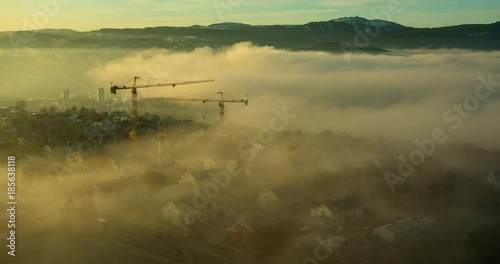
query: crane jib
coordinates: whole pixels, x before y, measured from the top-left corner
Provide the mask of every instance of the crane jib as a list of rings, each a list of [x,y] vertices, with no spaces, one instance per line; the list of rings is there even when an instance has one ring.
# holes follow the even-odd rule
[[[170,86],[174,87],[178,85],[182,85],[202,83],[209,82],[214,82],[214,79],[207,80],[185,81],[174,81],[166,83],[161,83],[141,85],[137,85],[136,81],[141,78],[137,77],[133,77],[133,86],[128,87],[124,85],[125,86],[119,86],[111,84],[110,90],[112,94],[116,94],[119,89],[132,89],[132,128],[129,134],[132,139],[135,139],[137,136],[138,118],[137,95],[137,89],[140,88],[161,87],[162,86]]]

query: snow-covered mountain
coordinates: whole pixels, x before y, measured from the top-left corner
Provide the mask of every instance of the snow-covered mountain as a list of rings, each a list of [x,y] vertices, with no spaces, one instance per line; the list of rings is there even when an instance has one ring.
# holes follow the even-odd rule
[[[397,23],[392,22],[378,19],[371,20],[361,17],[355,16],[357,17],[345,17],[331,20],[328,22],[346,23],[359,28],[363,30],[370,30],[366,28],[370,27],[375,28],[375,27],[379,28],[383,31],[394,31],[402,29],[406,27]]]
[[[355,16],[357,17],[344,17],[331,20],[329,21],[336,22],[342,22],[351,24],[360,23],[365,23],[369,21],[368,19],[361,17]]]
[[[375,19],[371,20],[361,17],[345,17],[326,21],[319,21],[296,25],[251,25],[233,22],[213,24],[208,26],[174,27],[166,26],[142,28],[115,29],[111,28],[102,29],[89,32],[78,32],[69,30],[48,30],[34,31],[0,32],[0,48],[25,47],[53,47],[56,42],[58,47],[73,48],[96,47],[151,48],[155,47],[182,50],[190,50],[200,47],[207,47],[217,48],[230,46],[240,42],[247,41],[264,46],[272,46],[278,49],[297,50],[308,50],[335,52],[344,52],[342,47],[355,51],[375,53],[398,49],[445,48],[461,48],[475,50],[500,50],[500,22],[489,24],[472,24],[432,28],[417,28],[407,27],[393,22]],[[359,32],[366,32],[370,41],[367,47],[360,47],[355,45],[355,40],[360,38]]]

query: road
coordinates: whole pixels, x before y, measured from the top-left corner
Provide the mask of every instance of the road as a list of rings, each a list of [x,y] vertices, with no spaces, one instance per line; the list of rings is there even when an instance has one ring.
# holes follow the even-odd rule
[[[163,256],[175,261],[192,264],[200,263],[227,264],[231,263],[231,253],[222,250],[187,237],[154,237],[151,229],[124,223],[119,223],[113,222],[113,226],[110,230],[109,235],[110,238],[114,239],[147,251],[153,253]],[[185,256],[180,257],[175,251],[176,248],[181,249]]]

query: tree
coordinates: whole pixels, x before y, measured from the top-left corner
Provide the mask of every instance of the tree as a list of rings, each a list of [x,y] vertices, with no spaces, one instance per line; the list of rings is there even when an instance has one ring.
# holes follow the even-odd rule
[[[25,110],[26,108],[26,102],[22,100],[20,100],[16,102],[16,108],[20,110]]]
[[[89,114],[89,110],[87,108],[83,107],[82,106],[78,112],[78,116],[81,118],[87,116]]]
[[[50,106],[48,110],[48,111],[50,114],[54,114],[58,111],[57,110],[55,106]]]

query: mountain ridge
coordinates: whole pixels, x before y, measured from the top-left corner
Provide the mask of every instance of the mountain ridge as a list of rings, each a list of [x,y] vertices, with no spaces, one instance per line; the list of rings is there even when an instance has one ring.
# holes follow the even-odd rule
[[[188,27],[180,27],[164,26],[140,28],[104,28],[97,30],[81,32],[68,29],[49,29],[33,31],[0,32],[0,48],[36,47],[117,48],[163,48],[183,50],[190,50],[200,47],[220,48],[247,41],[259,46],[272,46],[279,49],[302,51],[311,50],[333,52],[345,52],[346,47],[351,52],[382,52],[395,49],[422,49],[455,48],[477,50],[500,50],[500,21],[489,24],[467,24],[443,27],[427,28],[413,28],[389,21],[375,19],[371,20],[361,17],[344,17],[325,21],[319,21],[298,25],[252,25],[235,22],[226,22],[213,24],[205,26],[195,25]]]
[[[198,25],[198,24],[187,26],[173,26],[163,25],[144,27],[135,27],[113,28],[106,27],[92,30],[83,31],[66,28],[51,28],[32,30],[27,31],[44,31],[61,30],[77,32],[81,33],[92,32],[101,30],[106,29],[116,29],[118,30],[135,29],[162,28],[209,28],[218,26],[231,25],[240,25],[243,27],[274,27],[278,26],[285,27],[295,27],[304,26],[311,23],[343,22],[349,23],[349,19],[360,19],[359,22],[370,22],[377,21],[399,25],[405,28],[424,29],[446,28],[451,27],[461,26],[468,25],[485,25],[500,24],[500,20],[495,22],[487,23],[459,24],[443,26],[427,27],[416,27],[408,26],[391,21],[379,19],[368,19],[363,17],[355,16],[349,17],[343,17],[335,18],[330,20],[318,21],[311,21],[304,24],[273,24],[257,25],[249,24],[238,22],[230,21],[210,24],[208,25]],[[26,30],[10,30],[8,31],[0,31],[0,33],[19,32]]]

